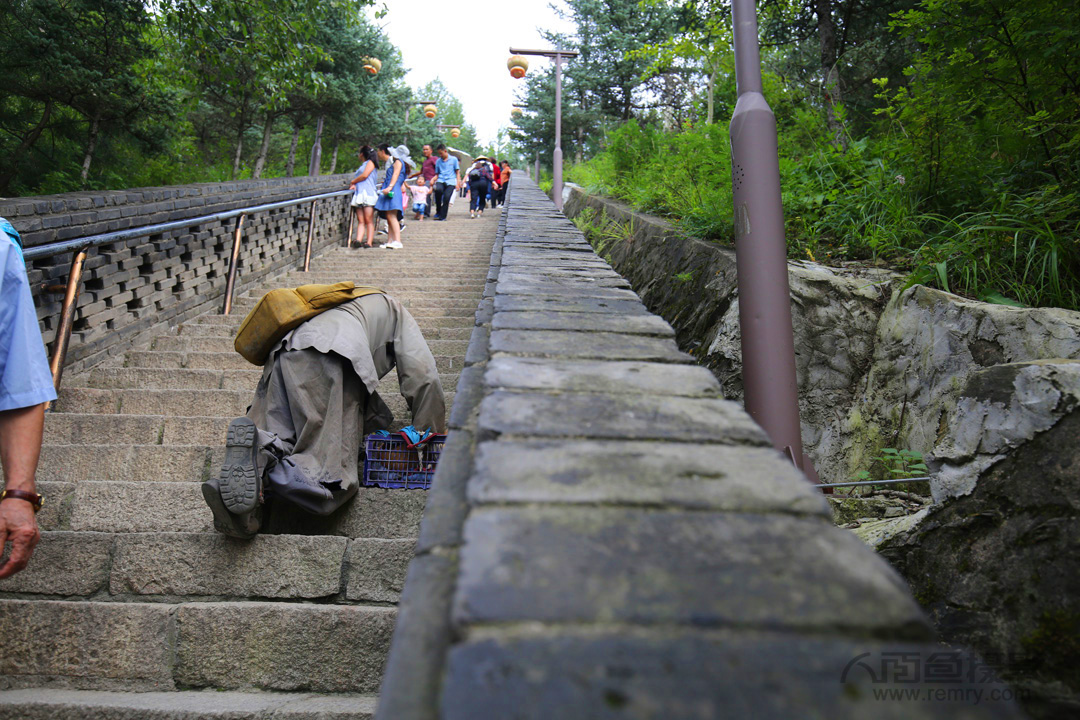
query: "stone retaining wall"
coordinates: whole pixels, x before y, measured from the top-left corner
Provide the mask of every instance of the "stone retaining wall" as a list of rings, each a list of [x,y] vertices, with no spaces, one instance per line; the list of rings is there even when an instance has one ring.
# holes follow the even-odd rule
[[[646,310],[640,300],[533,183],[515,174],[449,424],[452,428],[425,509],[416,555],[410,563],[376,717],[386,720],[505,718],[540,719],[787,717],[1018,717],[1011,705],[987,699],[975,706],[962,693],[976,688],[960,674],[947,681],[959,694],[933,702],[921,670],[910,667],[940,655],[926,620],[899,577],[854,536],[834,527],[822,496],[775,450],[739,405],[721,398],[719,382],[676,347],[670,325]],[[903,651],[915,684],[885,667],[885,657]],[[873,690],[919,687],[919,695],[877,703]],[[953,652],[949,658],[970,669],[972,658]]]
[[[175,324],[221,304],[235,220],[204,224],[101,246],[89,252],[68,357],[68,368],[79,369],[126,350],[147,331],[165,324]],[[12,221],[27,248],[64,240],[189,218],[347,188],[348,175],[314,177],[202,184],[102,192],[87,192],[0,200],[0,216]],[[259,279],[303,260],[310,206],[305,204],[246,217],[236,293]],[[65,284],[72,257],[70,253],[27,263],[44,342],[53,343],[63,295],[45,288]],[[314,250],[343,241],[348,219],[346,198],[319,202],[316,212]]]

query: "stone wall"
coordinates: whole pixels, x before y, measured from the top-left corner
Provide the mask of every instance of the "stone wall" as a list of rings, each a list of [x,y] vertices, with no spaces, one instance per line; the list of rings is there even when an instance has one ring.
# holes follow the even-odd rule
[[[415,557],[410,563],[376,715],[385,720],[516,718],[523,720],[599,720],[621,718],[818,717],[1019,717],[1009,702],[970,703],[963,694],[976,689],[957,672],[941,702],[930,702],[924,676],[844,670],[863,658],[878,668],[888,652],[905,652],[908,664],[945,656],[970,669],[971,658],[931,642],[928,624],[898,576],[855,537],[833,526],[822,496],[785,460],[738,404],[722,399],[718,380],[676,347],[670,325],[647,311],[636,295],[528,179],[515,174],[449,423],[451,430],[427,501]],[[873,693],[895,687],[918,688],[917,695],[880,704]],[[982,690],[1003,689],[989,681]]]
[[[69,368],[79,369],[123,351],[141,339],[146,331],[164,324],[175,324],[221,304],[235,220],[206,223],[105,245],[91,250],[85,264],[84,279],[67,359]],[[20,233],[26,248],[119,230],[186,219],[250,206],[287,200],[347,188],[349,175],[201,184],[7,199],[0,199],[0,217],[6,217]],[[311,205],[304,204],[246,217],[236,292],[269,274],[302,261]],[[44,342],[53,343],[64,293],[46,289],[65,285],[73,255],[69,253],[27,263]],[[316,209],[314,250],[343,241],[348,221],[347,198],[321,201]]]
[[[937,445],[947,439],[950,416],[970,378],[983,369],[1000,364],[1062,358],[1080,358],[1080,313],[1051,308],[1021,309],[973,301],[922,286],[904,287],[903,277],[886,270],[854,266],[828,267],[816,263],[791,261],[789,271],[804,444],[824,482],[846,480],[860,470],[867,470],[881,447],[905,448],[932,455]],[[573,188],[567,196],[566,213],[574,218],[590,207],[594,223],[604,216],[610,225],[607,237],[594,241],[600,251],[630,281],[648,307],[674,325],[680,346],[717,374],[727,398],[741,399],[741,358],[734,249],[686,236],[664,220],[632,212],[626,205]],[[939,500],[951,492],[935,485],[934,494]]]

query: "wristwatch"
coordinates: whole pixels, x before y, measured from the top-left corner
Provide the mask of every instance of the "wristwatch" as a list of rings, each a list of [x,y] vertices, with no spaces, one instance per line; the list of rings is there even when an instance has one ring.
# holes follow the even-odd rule
[[[13,489],[0,491],[0,502],[9,498],[14,498],[24,500],[31,503],[35,514],[39,512],[43,505],[43,496],[37,493],[20,490]]]

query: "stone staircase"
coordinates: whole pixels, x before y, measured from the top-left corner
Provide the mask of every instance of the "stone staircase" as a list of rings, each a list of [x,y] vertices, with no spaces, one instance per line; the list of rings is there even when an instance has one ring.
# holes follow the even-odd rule
[[[333,250],[313,260],[310,273],[291,272],[238,297],[231,316],[204,315],[165,331],[146,345],[82,374],[69,376],[47,423],[37,482],[47,502],[39,518],[43,538],[27,570],[0,584],[0,718],[371,718],[406,568],[414,546],[427,493],[367,488],[333,517],[240,542],[215,533],[198,484],[220,467],[226,423],[245,411],[261,372],[232,351],[232,337],[241,319],[264,291],[277,287],[346,280],[379,286],[402,301],[416,318],[436,358],[448,400],[452,400],[486,277],[499,214],[470,221],[459,208],[447,223],[411,222],[404,236],[405,250]],[[411,422],[393,372],[379,386],[399,426]]]

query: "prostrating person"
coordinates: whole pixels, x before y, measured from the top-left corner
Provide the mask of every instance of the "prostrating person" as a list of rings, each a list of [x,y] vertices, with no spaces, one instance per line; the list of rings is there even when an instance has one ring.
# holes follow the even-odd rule
[[[393,417],[376,391],[380,379],[396,367],[400,391],[411,410],[413,425],[421,431],[446,432],[446,401],[434,359],[415,320],[397,300],[375,288],[352,288],[346,291],[337,286],[305,286],[291,291],[314,305],[333,291],[353,298],[311,317],[284,335],[273,329],[258,329],[258,305],[243,323],[236,344],[249,360],[266,364],[247,415],[232,420],[227,431],[225,460],[218,475],[202,484],[203,496],[213,513],[215,526],[221,533],[248,539],[259,531],[267,503],[320,516],[330,515],[356,494],[359,484],[359,455],[365,435],[388,428]]]

